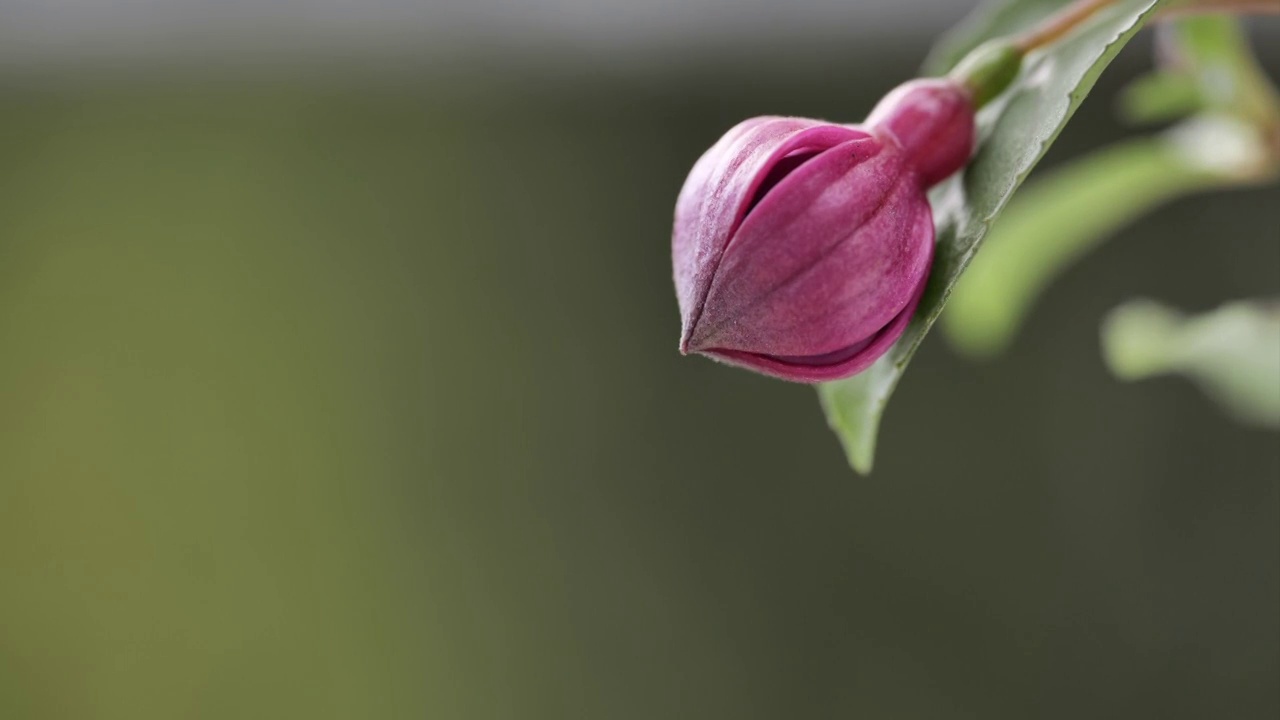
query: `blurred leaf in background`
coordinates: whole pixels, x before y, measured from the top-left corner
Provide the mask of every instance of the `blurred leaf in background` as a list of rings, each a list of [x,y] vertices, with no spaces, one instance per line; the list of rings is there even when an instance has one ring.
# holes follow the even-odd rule
[[[1124,106],[1129,117],[1148,121],[1196,111],[1197,117],[1157,136],[1136,138],[1093,152],[1035,180],[1013,199],[953,295],[942,324],[955,345],[974,356],[993,355],[1005,349],[1041,294],[1062,272],[1120,229],[1157,206],[1194,191],[1271,181],[1280,165],[1280,102],[1249,49],[1248,39],[1236,19],[1226,16],[1194,16],[1160,25],[1161,68],[1130,86]]]
[[[1055,277],[1114,232],[1160,204],[1192,191],[1243,183],[1240,165],[1251,163],[1264,152],[1255,130],[1240,123],[1222,119],[1193,122],[1161,136],[1128,140],[1085,156],[1028,185],[1010,204],[986,242],[982,255],[973,263],[954,294],[943,317],[943,326],[954,343],[969,354],[984,357],[1004,350],[1031,309],[1035,299]]]
[[[1102,327],[1102,340],[1105,358],[1112,371],[1122,379],[1134,380],[1170,373],[1182,374],[1196,382],[1227,411],[1243,422],[1280,428],[1280,303],[1232,303],[1211,312],[1189,317],[1150,300],[1135,300],[1120,306],[1108,316]]]

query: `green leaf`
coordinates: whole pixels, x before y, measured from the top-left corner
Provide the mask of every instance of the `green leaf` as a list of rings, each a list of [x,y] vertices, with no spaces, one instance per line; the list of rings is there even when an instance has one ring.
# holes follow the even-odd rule
[[[1189,83],[1197,104],[1206,111],[1165,134],[1131,141],[1096,152],[1035,181],[1015,197],[983,244],[984,250],[967,271],[951,300],[942,324],[957,347],[973,355],[989,355],[1004,350],[1041,291],[1065,269],[1115,231],[1157,205],[1193,191],[1269,179],[1277,162],[1264,137],[1270,122],[1272,90],[1254,62],[1245,37],[1234,18],[1196,16],[1160,26],[1162,73],[1147,77],[1147,84],[1129,88],[1130,103],[1143,93],[1152,93],[1142,113],[1170,100],[1153,83]]]
[[[1121,116],[1131,124],[1151,124],[1165,122],[1187,116],[1205,108],[1207,102],[1196,79],[1183,73],[1160,71],[1140,77],[1129,84],[1120,95],[1119,110]]]
[[[1005,95],[979,113],[979,133],[984,139],[968,169],[939,188],[934,197],[935,220],[938,231],[938,252],[925,296],[907,332],[884,357],[862,374],[818,387],[829,423],[843,443],[851,465],[864,475],[871,470],[878,426],[888,400],[916,349],[940,314],[949,293],[971,259],[988,227],[1064,126],[1109,63],[1158,6],[1162,0],[1118,0],[1061,41],[1029,57],[1022,75]],[[1012,0],[999,6],[989,5],[983,20],[966,23],[929,62],[932,70],[948,69],[965,51],[994,36],[1018,30],[1061,4],[1037,0]]]
[[[1280,428],[1280,305],[1241,302],[1227,305],[1204,315],[1188,317],[1152,301],[1140,300],[1130,302],[1113,311],[1101,328],[1104,356],[1113,372],[1123,379],[1133,380],[1169,373],[1183,374],[1197,383],[1226,410],[1242,422]]]

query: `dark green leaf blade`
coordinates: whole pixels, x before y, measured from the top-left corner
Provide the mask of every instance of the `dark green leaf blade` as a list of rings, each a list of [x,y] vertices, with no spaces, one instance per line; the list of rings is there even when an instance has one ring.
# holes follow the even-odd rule
[[[941,322],[956,346],[973,356],[1000,353],[1013,338],[1037,297],[1060,273],[1122,227],[1154,207],[1190,192],[1269,181],[1280,158],[1269,159],[1267,133],[1280,117],[1280,103],[1254,58],[1239,21],[1227,16],[1192,16],[1159,25],[1160,69],[1126,90],[1126,114],[1151,119],[1182,115],[1188,108],[1201,110],[1196,116],[1161,134],[1131,139],[1074,160],[1020,189],[983,242],[983,249],[957,286]]]
[[[852,467],[862,474],[870,472],[879,423],[888,400],[916,349],[939,316],[947,298],[996,216],[1045,152],[1111,60],[1150,17],[1162,0],[1119,0],[1058,43],[1028,58],[1022,75],[1001,99],[982,111],[979,117],[980,146],[968,169],[936,190],[933,202],[938,233],[938,253],[924,299],[906,333],[885,356],[864,373],[845,380],[821,385],[818,390],[829,423],[843,444]],[[974,33],[964,41],[975,45],[993,36],[1016,30],[996,22],[991,36]],[[1003,4],[1011,18],[1016,5],[1045,9],[1046,0],[1014,0]],[[1036,15],[1029,12],[1019,17],[1030,19]]]
[[[972,263],[950,299],[950,309],[942,316],[942,326],[955,346],[973,357],[987,357],[1003,351],[1013,338],[1037,298],[1057,276],[1109,236],[1158,205],[1192,191],[1235,182],[1229,173],[1212,172],[1176,142],[1163,136],[1136,138],[1089,154],[1029,183],[1012,201],[985,240],[983,253]]]

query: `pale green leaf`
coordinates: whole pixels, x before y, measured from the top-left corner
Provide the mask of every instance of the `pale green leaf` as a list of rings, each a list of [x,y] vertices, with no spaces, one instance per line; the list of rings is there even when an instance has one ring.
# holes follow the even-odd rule
[[[1210,313],[1188,317],[1152,301],[1140,300],[1130,302],[1114,310],[1102,326],[1102,341],[1105,357],[1113,372],[1122,379],[1133,380],[1169,373],[1182,374],[1196,382],[1227,411],[1242,422],[1280,428],[1280,305],[1241,302],[1224,306]]]
[[[1132,124],[1151,124],[1165,122],[1187,116],[1205,108],[1208,103],[1196,78],[1177,72],[1159,71],[1141,77],[1130,83],[1121,94],[1119,100],[1119,111],[1124,120]]]

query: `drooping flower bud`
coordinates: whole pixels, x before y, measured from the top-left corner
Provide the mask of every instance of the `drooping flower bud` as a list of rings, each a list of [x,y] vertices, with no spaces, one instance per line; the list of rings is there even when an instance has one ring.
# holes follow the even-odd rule
[[[975,118],[969,92],[962,86],[947,79],[917,79],[899,86],[878,103],[868,118],[866,124],[892,134],[909,158],[908,162],[918,174],[925,188],[933,186],[966,164],[972,153],[975,134]]]
[[[974,143],[973,111],[963,87],[948,80],[908,82],[883,100],[865,125],[840,125],[799,118],[765,117],[748,120],[733,128],[695,164],[677,200],[673,238],[675,282],[683,324],[680,349],[784,379],[802,382],[830,381],[860,372],[885,353],[904,331],[924,291],[934,253],[934,228],[925,190],[966,164]]]

